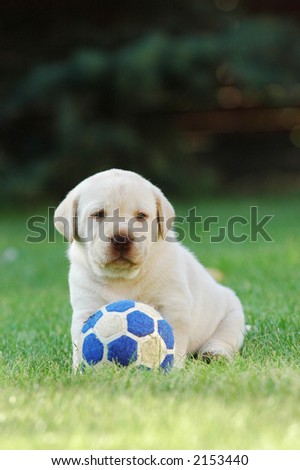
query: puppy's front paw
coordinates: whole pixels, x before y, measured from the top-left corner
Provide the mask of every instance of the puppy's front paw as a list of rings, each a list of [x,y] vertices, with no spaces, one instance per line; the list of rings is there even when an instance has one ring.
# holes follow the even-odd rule
[[[206,364],[210,364],[213,361],[229,360],[230,362],[232,359],[232,357],[227,355],[207,351],[202,354],[202,359]]]
[[[207,342],[203,347],[200,352],[200,354],[205,362],[209,363],[213,360],[218,360],[225,359],[231,361],[234,357],[234,352],[233,348],[225,343],[216,340],[212,340]]]

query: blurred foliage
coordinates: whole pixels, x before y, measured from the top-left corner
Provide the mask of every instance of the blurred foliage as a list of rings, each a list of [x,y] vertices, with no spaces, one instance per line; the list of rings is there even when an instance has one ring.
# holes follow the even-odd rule
[[[290,19],[268,16],[252,16],[240,7],[225,12],[215,6],[218,2],[205,0],[108,2],[104,1],[42,2],[17,1],[0,6],[3,44],[0,54],[0,66],[4,71],[0,85],[2,104],[0,112],[0,185],[2,193],[21,198],[60,197],[78,181],[92,173],[110,167],[128,168],[142,173],[173,193],[183,193],[186,180],[190,181],[187,190],[201,186],[207,189],[214,188],[222,176],[226,162],[226,150],[224,159],[212,158],[210,162],[207,154],[195,153],[188,141],[184,140],[176,119],[179,113],[220,108],[218,93],[219,87],[233,85],[239,89],[247,106],[293,106],[300,103],[300,33],[298,24]]]

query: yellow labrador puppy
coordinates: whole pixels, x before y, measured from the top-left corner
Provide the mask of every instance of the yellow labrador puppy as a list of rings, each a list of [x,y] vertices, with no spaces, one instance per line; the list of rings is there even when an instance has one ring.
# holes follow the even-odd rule
[[[245,330],[244,316],[240,301],[231,290],[217,283],[187,248],[183,246],[176,240],[171,227],[175,215],[173,207],[163,194],[161,190],[134,172],[112,169],[94,175],[84,180],[73,189],[60,204],[55,213],[55,226],[70,242],[69,252],[70,266],[69,279],[70,295],[73,312],[71,332],[73,345],[73,360],[74,370],[78,365],[77,343],[83,324],[91,314],[105,304],[123,299],[131,299],[148,304],[157,309],[173,328],[175,337],[176,363],[180,367],[188,353],[198,353],[202,355],[233,357],[234,353],[242,346]]]

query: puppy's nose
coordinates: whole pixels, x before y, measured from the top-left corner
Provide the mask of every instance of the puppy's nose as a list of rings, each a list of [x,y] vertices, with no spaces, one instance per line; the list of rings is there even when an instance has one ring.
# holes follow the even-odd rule
[[[111,241],[112,245],[116,248],[123,249],[127,248],[131,245],[132,241],[132,240],[129,236],[125,235],[117,234],[119,235],[114,235],[111,239]]]

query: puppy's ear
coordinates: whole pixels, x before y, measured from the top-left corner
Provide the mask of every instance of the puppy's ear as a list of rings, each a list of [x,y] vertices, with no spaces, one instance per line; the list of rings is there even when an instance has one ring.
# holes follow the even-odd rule
[[[157,208],[158,230],[158,236],[165,240],[168,230],[171,230],[173,222],[174,222],[175,214],[174,208],[158,187],[154,187],[154,193],[156,201]]]
[[[54,215],[54,224],[56,229],[71,243],[77,236],[77,211],[79,195],[77,190],[73,189],[60,204],[57,208]]]

